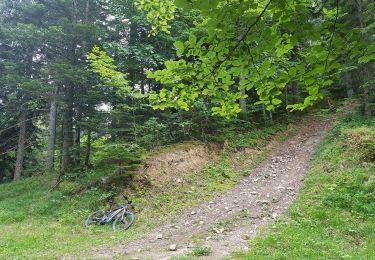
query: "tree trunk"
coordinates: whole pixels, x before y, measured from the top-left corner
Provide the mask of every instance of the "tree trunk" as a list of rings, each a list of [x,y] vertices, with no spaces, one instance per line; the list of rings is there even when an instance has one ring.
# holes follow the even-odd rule
[[[345,79],[345,84],[346,88],[347,98],[352,98],[354,94],[353,84],[352,77],[350,72],[347,72],[344,77]]]
[[[68,170],[72,168],[74,164],[74,160],[72,152],[73,152],[73,143],[74,145],[73,138],[73,87],[67,87],[66,107],[64,112],[63,119],[62,130],[63,134],[63,138],[62,159],[61,172],[64,173]]]
[[[57,106],[56,101],[54,98],[51,102],[50,107],[49,121],[48,132],[48,140],[47,161],[47,169],[50,173],[54,168],[54,158],[55,146],[56,126],[56,118]]]
[[[89,168],[90,167],[91,167],[90,161],[91,149],[91,130],[89,129],[87,133],[87,140],[86,149],[85,162],[85,166]]]
[[[270,121],[272,124],[273,120],[273,113],[270,109],[269,114]]]
[[[363,79],[363,97],[364,115],[367,117],[371,117],[372,113],[370,106],[370,99],[369,101],[370,93],[370,89],[368,85],[366,84],[369,79],[370,79],[368,70],[367,65],[368,64],[363,64],[361,68],[362,75],[361,76]],[[357,16],[358,24],[360,28],[366,28],[366,25],[363,19],[363,1],[361,0],[355,0],[355,1],[357,8]],[[366,38],[366,36],[363,32],[363,37]]]
[[[86,0],[85,15],[84,23],[87,24],[89,20],[90,6],[90,0]]]
[[[292,99],[293,104],[297,104],[301,102],[301,96],[299,87],[297,82],[293,82],[292,84],[293,100]]]
[[[76,119],[75,130],[74,153],[74,161],[75,165],[79,165],[80,163],[80,148],[81,130],[80,124],[81,118],[81,110],[79,106],[77,108]]]
[[[288,108],[289,104],[288,91],[288,85],[286,85],[285,88],[284,92],[285,98],[285,106],[288,116],[290,113],[290,112]]]
[[[27,119],[27,115],[26,111],[23,111],[21,115],[19,123],[20,129],[18,143],[17,154],[16,165],[14,175],[14,181],[20,179],[22,173],[25,150],[26,137]]]
[[[245,98],[241,98],[239,99],[241,111],[243,113],[247,113],[247,105],[246,100]],[[241,89],[241,94],[244,95],[246,94],[244,89]]]
[[[262,113],[265,124],[267,121],[267,119],[266,108],[264,104],[262,104]]]
[[[369,118],[370,117],[372,116],[372,113],[370,105],[370,90],[368,84],[367,86],[365,81],[363,93],[364,111],[364,115]],[[367,69],[366,64],[365,64],[362,69],[363,75],[364,73],[364,78],[365,80],[369,80],[369,73]]]

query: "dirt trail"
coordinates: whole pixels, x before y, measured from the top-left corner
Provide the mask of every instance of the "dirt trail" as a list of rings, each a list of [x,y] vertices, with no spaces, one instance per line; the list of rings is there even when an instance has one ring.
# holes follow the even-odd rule
[[[266,226],[285,213],[288,207],[295,199],[296,195],[303,184],[304,174],[308,168],[311,156],[327,132],[333,125],[334,119],[321,119],[306,120],[306,124],[302,124],[296,135],[284,143],[265,161],[254,170],[249,176],[244,178],[235,187],[212,200],[190,209],[176,218],[174,222],[163,226],[147,235],[144,239],[128,242],[111,248],[105,247],[95,249],[92,253],[92,257],[105,258],[117,257],[123,259],[168,259],[173,256],[184,255],[192,251],[195,246],[209,246],[212,250],[211,255],[201,259],[222,259],[232,251],[247,249],[249,239],[255,236],[260,228]],[[176,249],[171,252],[170,245],[175,245]]]

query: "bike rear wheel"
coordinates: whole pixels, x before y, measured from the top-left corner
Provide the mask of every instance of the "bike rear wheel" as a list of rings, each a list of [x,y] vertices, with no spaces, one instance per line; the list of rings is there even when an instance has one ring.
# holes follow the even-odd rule
[[[134,213],[132,212],[126,212],[124,213],[119,215],[114,221],[112,226],[114,231],[119,230],[126,230],[133,224],[135,217]]]
[[[99,224],[104,223],[104,222],[107,217],[107,216],[106,212],[102,210],[98,210],[90,214],[85,222],[85,225],[84,225],[87,229],[90,226]]]

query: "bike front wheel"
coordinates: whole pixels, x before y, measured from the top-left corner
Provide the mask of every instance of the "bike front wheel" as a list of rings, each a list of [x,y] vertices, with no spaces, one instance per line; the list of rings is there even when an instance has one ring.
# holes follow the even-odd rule
[[[97,210],[99,211],[94,212],[88,216],[87,220],[85,222],[85,228],[88,228],[89,226],[103,223],[107,217],[106,212],[102,210]]]
[[[116,229],[121,230],[126,230],[133,224],[135,217],[135,216],[133,212],[125,212],[125,213],[118,216],[114,221],[112,226],[114,231],[116,231]]]

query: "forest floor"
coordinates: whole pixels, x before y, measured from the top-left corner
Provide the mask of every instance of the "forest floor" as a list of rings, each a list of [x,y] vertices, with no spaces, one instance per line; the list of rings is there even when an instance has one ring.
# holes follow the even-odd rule
[[[92,257],[105,258],[117,257],[123,259],[168,259],[172,258],[179,259],[179,256],[199,254],[205,259],[220,259],[228,256],[232,251],[248,249],[248,240],[256,236],[259,229],[268,225],[283,215],[295,199],[303,183],[304,175],[310,164],[310,158],[326,134],[334,126],[335,116],[328,117],[313,117],[300,124],[296,134],[288,140],[276,147],[275,151],[246,177],[242,178],[240,182],[231,189],[219,195],[215,198],[187,210],[172,221],[152,231],[141,240],[131,241],[115,246],[99,247],[92,250]]]

